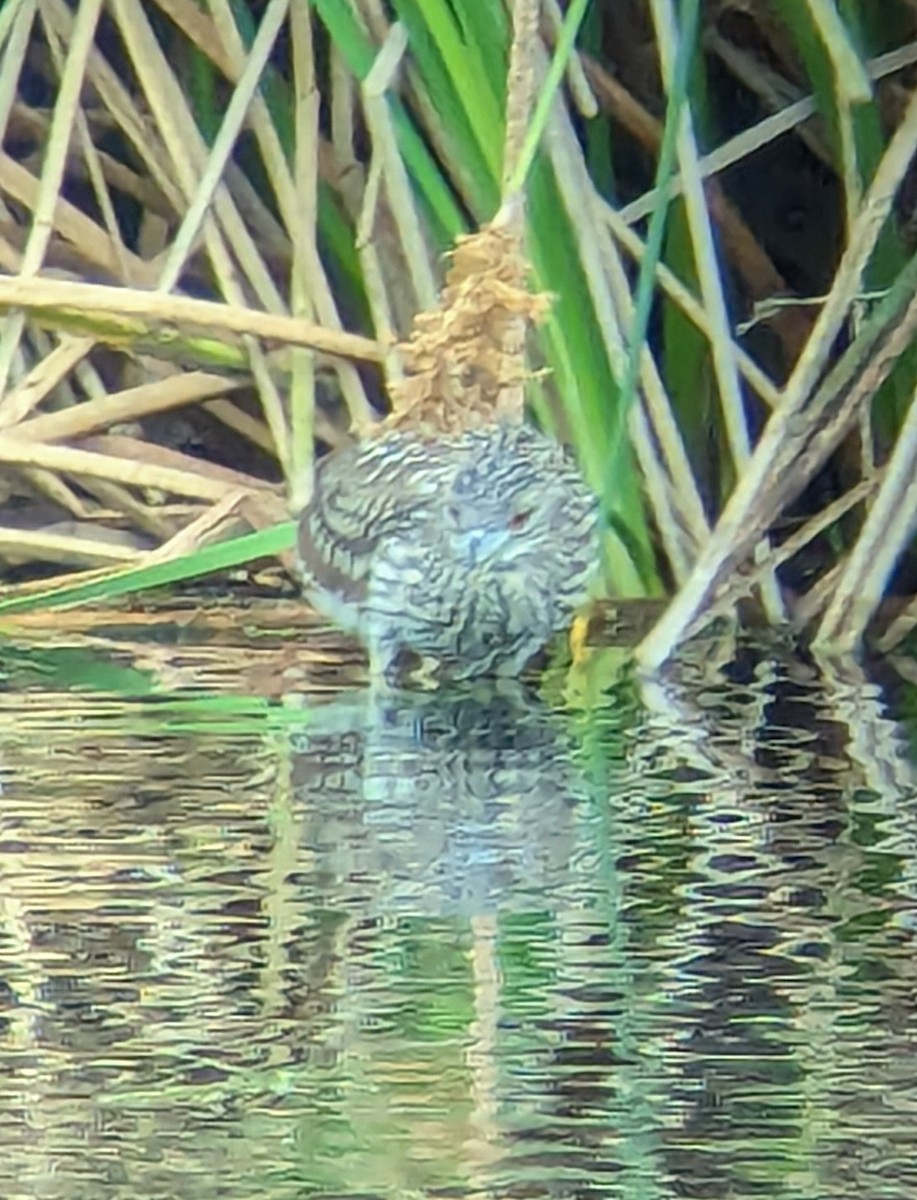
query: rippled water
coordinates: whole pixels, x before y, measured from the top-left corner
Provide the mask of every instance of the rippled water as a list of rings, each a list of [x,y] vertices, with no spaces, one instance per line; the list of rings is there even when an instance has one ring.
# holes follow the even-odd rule
[[[490,696],[372,698],[360,687],[319,695],[287,686],[297,671],[258,641],[240,648],[103,645],[0,648],[0,1196],[64,1198],[498,1197],[911,1198],[917,1195],[917,790],[911,745],[913,687],[899,681],[885,694],[854,666],[819,665],[782,648],[700,644],[663,684],[629,681],[600,660],[580,682],[548,684],[548,700],[521,688]],[[256,667],[240,680],[240,652]]]

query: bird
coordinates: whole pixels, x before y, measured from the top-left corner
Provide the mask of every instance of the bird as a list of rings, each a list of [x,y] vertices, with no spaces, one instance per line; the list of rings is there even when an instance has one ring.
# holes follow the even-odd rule
[[[428,686],[489,676],[516,676],[555,634],[566,627],[587,596],[599,562],[599,503],[562,445],[526,423],[497,423],[446,435],[401,428],[332,451],[317,463],[311,500],[299,518],[297,540],[298,571],[305,596],[316,610],[359,638],[368,649],[371,678],[395,685],[410,675]]]

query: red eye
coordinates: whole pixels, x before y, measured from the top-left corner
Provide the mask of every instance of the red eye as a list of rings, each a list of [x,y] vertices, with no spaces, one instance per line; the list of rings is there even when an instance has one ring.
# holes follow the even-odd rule
[[[513,514],[508,521],[508,528],[512,531],[518,531],[524,528],[528,523],[531,516],[531,510],[526,510]]]

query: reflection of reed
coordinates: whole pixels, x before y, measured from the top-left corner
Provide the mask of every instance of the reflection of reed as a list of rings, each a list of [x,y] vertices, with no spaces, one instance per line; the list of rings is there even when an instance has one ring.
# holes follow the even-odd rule
[[[3,772],[0,974],[5,1026],[0,1053],[0,1195],[73,1196],[74,1179],[98,1197],[156,1192],[151,1172],[134,1163],[122,1193],[112,1184],[113,1172],[140,1147],[142,1129],[154,1129],[149,1145],[168,1141],[176,1173],[188,1174],[219,1154],[223,1170],[239,1175],[250,1169],[253,1155],[228,1138],[224,1146],[193,1140],[207,1125],[205,1088],[232,1096],[240,1071],[263,1061],[277,1034],[252,1001],[248,956],[263,933],[257,881],[263,855],[268,757],[258,736],[179,737],[132,718],[127,705],[108,698],[57,696],[57,708],[20,696],[19,712],[28,706],[29,722],[0,720]]]
[[[884,1196],[883,1173],[917,1195],[914,1077],[917,979],[911,918],[917,819],[912,768],[877,690],[858,670],[814,662],[779,647],[702,643],[644,693],[645,714],[612,696],[596,709],[559,718],[527,693],[362,696],[240,723],[175,732],[188,709],[77,696],[0,702],[0,933],[0,1194],[115,1198],[185,1193],[242,1199],[300,1194],[499,1197],[759,1194],[765,1172],[768,1198]]]
[[[493,913],[471,918],[472,936],[471,962],[473,974],[474,1018],[469,1027],[465,1056],[470,1077],[471,1109],[463,1152],[470,1185],[468,1200],[483,1200],[493,1194],[490,1170],[502,1155],[499,1117],[500,1097],[498,1058],[498,1033],[501,981],[499,966],[497,920]]]
[[[913,1021],[914,956],[896,912],[913,908],[908,881],[916,845],[913,770],[900,759],[900,739],[880,709],[878,689],[860,671],[802,657],[772,638],[760,645],[737,644],[724,656],[713,641],[696,642],[667,676],[644,689],[649,736],[638,739],[639,776],[657,774],[661,759],[647,746],[663,747],[686,818],[692,849],[684,864],[678,933],[666,939],[671,951],[659,965],[660,993],[681,1015],[657,1050],[674,1070],[666,1091],[684,1107],[684,1131],[669,1138],[668,1165],[684,1178],[704,1176],[712,1186],[741,1191],[743,1175],[764,1155],[789,1165],[811,1195],[840,1191],[844,1129],[851,1148],[860,1144],[860,1118],[894,1072],[887,1048],[878,1052],[885,1022]],[[866,1169],[855,1191],[869,1195],[877,1182]],[[872,852],[875,822],[881,829],[882,854]],[[851,1105],[851,1086],[859,1091],[861,1108]],[[910,850],[893,871],[891,855]]]

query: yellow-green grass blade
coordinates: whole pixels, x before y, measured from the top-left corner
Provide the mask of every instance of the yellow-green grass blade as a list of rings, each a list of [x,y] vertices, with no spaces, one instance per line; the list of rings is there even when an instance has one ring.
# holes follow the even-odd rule
[[[449,5],[420,4],[415,0],[395,0],[396,12],[408,31],[412,58],[423,78],[432,101],[445,126],[457,140],[462,164],[472,168],[474,158],[479,158],[475,175],[483,173],[495,185],[501,176],[504,115],[503,75],[492,78],[486,61],[481,57],[479,41],[468,34],[474,23],[466,21],[463,34]],[[500,196],[495,186],[490,198],[491,211],[481,210],[475,215],[487,219]],[[486,3],[480,6],[481,12],[488,8]]]
[[[104,603],[125,595],[181,582],[240,566],[261,558],[272,557],[293,547],[296,523],[288,521],[264,530],[242,536],[203,548],[183,557],[150,565],[93,573],[91,578],[74,584],[53,586],[23,594],[10,589],[0,592],[0,619],[7,615],[45,609],[92,603]]]
[[[542,341],[563,406],[567,424],[585,476],[600,495],[606,485],[609,461],[614,458],[620,463],[611,486],[605,491],[604,506],[628,532],[628,548],[619,539],[608,567],[617,592],[642,595],[655,576],[639,477],[629,451],[612,441],[620,427],[617,415],[621,397],[598,333],[596,319],[576,243],[550,169],[537,161],[530,177],[531,252],[536,275],[536,285],[554,295],[554,305]]]
[[[691,66],[696,49],[699,24],[699,0],[684,0],[681,9],[681,28],[655,181],[659,199],[650,217],[645,253],[641,262],[627,352],[626,374],[615,403],[606,417],[606,436],[607,456],[601,493],[606,513],[621,513],[621,495],[629,496],[631,490],[626,484],[622,493],[621,480],[628,480],[628,461],[632,453],[627,433],[628,414],[637,392],[641,354],[646,343],[655,291],[655,278],[663,247],[669,206],[666,188],[674,173],[676,158],[676,141],[682,110],[687,98]],[[629,510],[623,517],[627,529],[644,543],[648,540],[645,516],[638,522]]]
[[[735,478],[725,438],[714,378],[709,344],[706,337],[678,306],[667,298],[662,301],[662,352],[660,356],[666,386],[684,439],[695,477],[706,482],[709,494],[724,499],[730,492]],[[666,238],[664,260],[681,281],[697,292],[697,281],[692,244],[683,204],[680,200],[674,203]]]
[[[399,146],[407,168],[426,206],[432,222],[432,231],[439,249],[444,251],[465,227],[463,215],[454,195],[442,175],[433,156],[399,100],[392,98],[391,105]],[[361,80],[366,77],[374,61],[373,48],[348,5],[339,0],[312,0],[312,4],[352,73]]]
[[[660,364],[671,403],[684,439],[694,474],[705,495],[725,500],[733,486],[735,475],[719,401],[711,348],[707,337],[685,315],[682,309],[664,295],[661,302],[662,323]],[[661,259],[696,296],[701,292],[692,240],[684,200],[679,198],[671,203]],[[717,122],[707,96],[704,57],[695,55],[689,64],[688,93],[693,128],[706,149],[716,141],[710,132]]]
[[[483,63],[495,95],[503,97],[511,30],[506,5],[498,2],[484,3],[479,0],[451,0],[452,15],[462,42],[474,51]],[[423,5],[435,14],[437,6]]]

